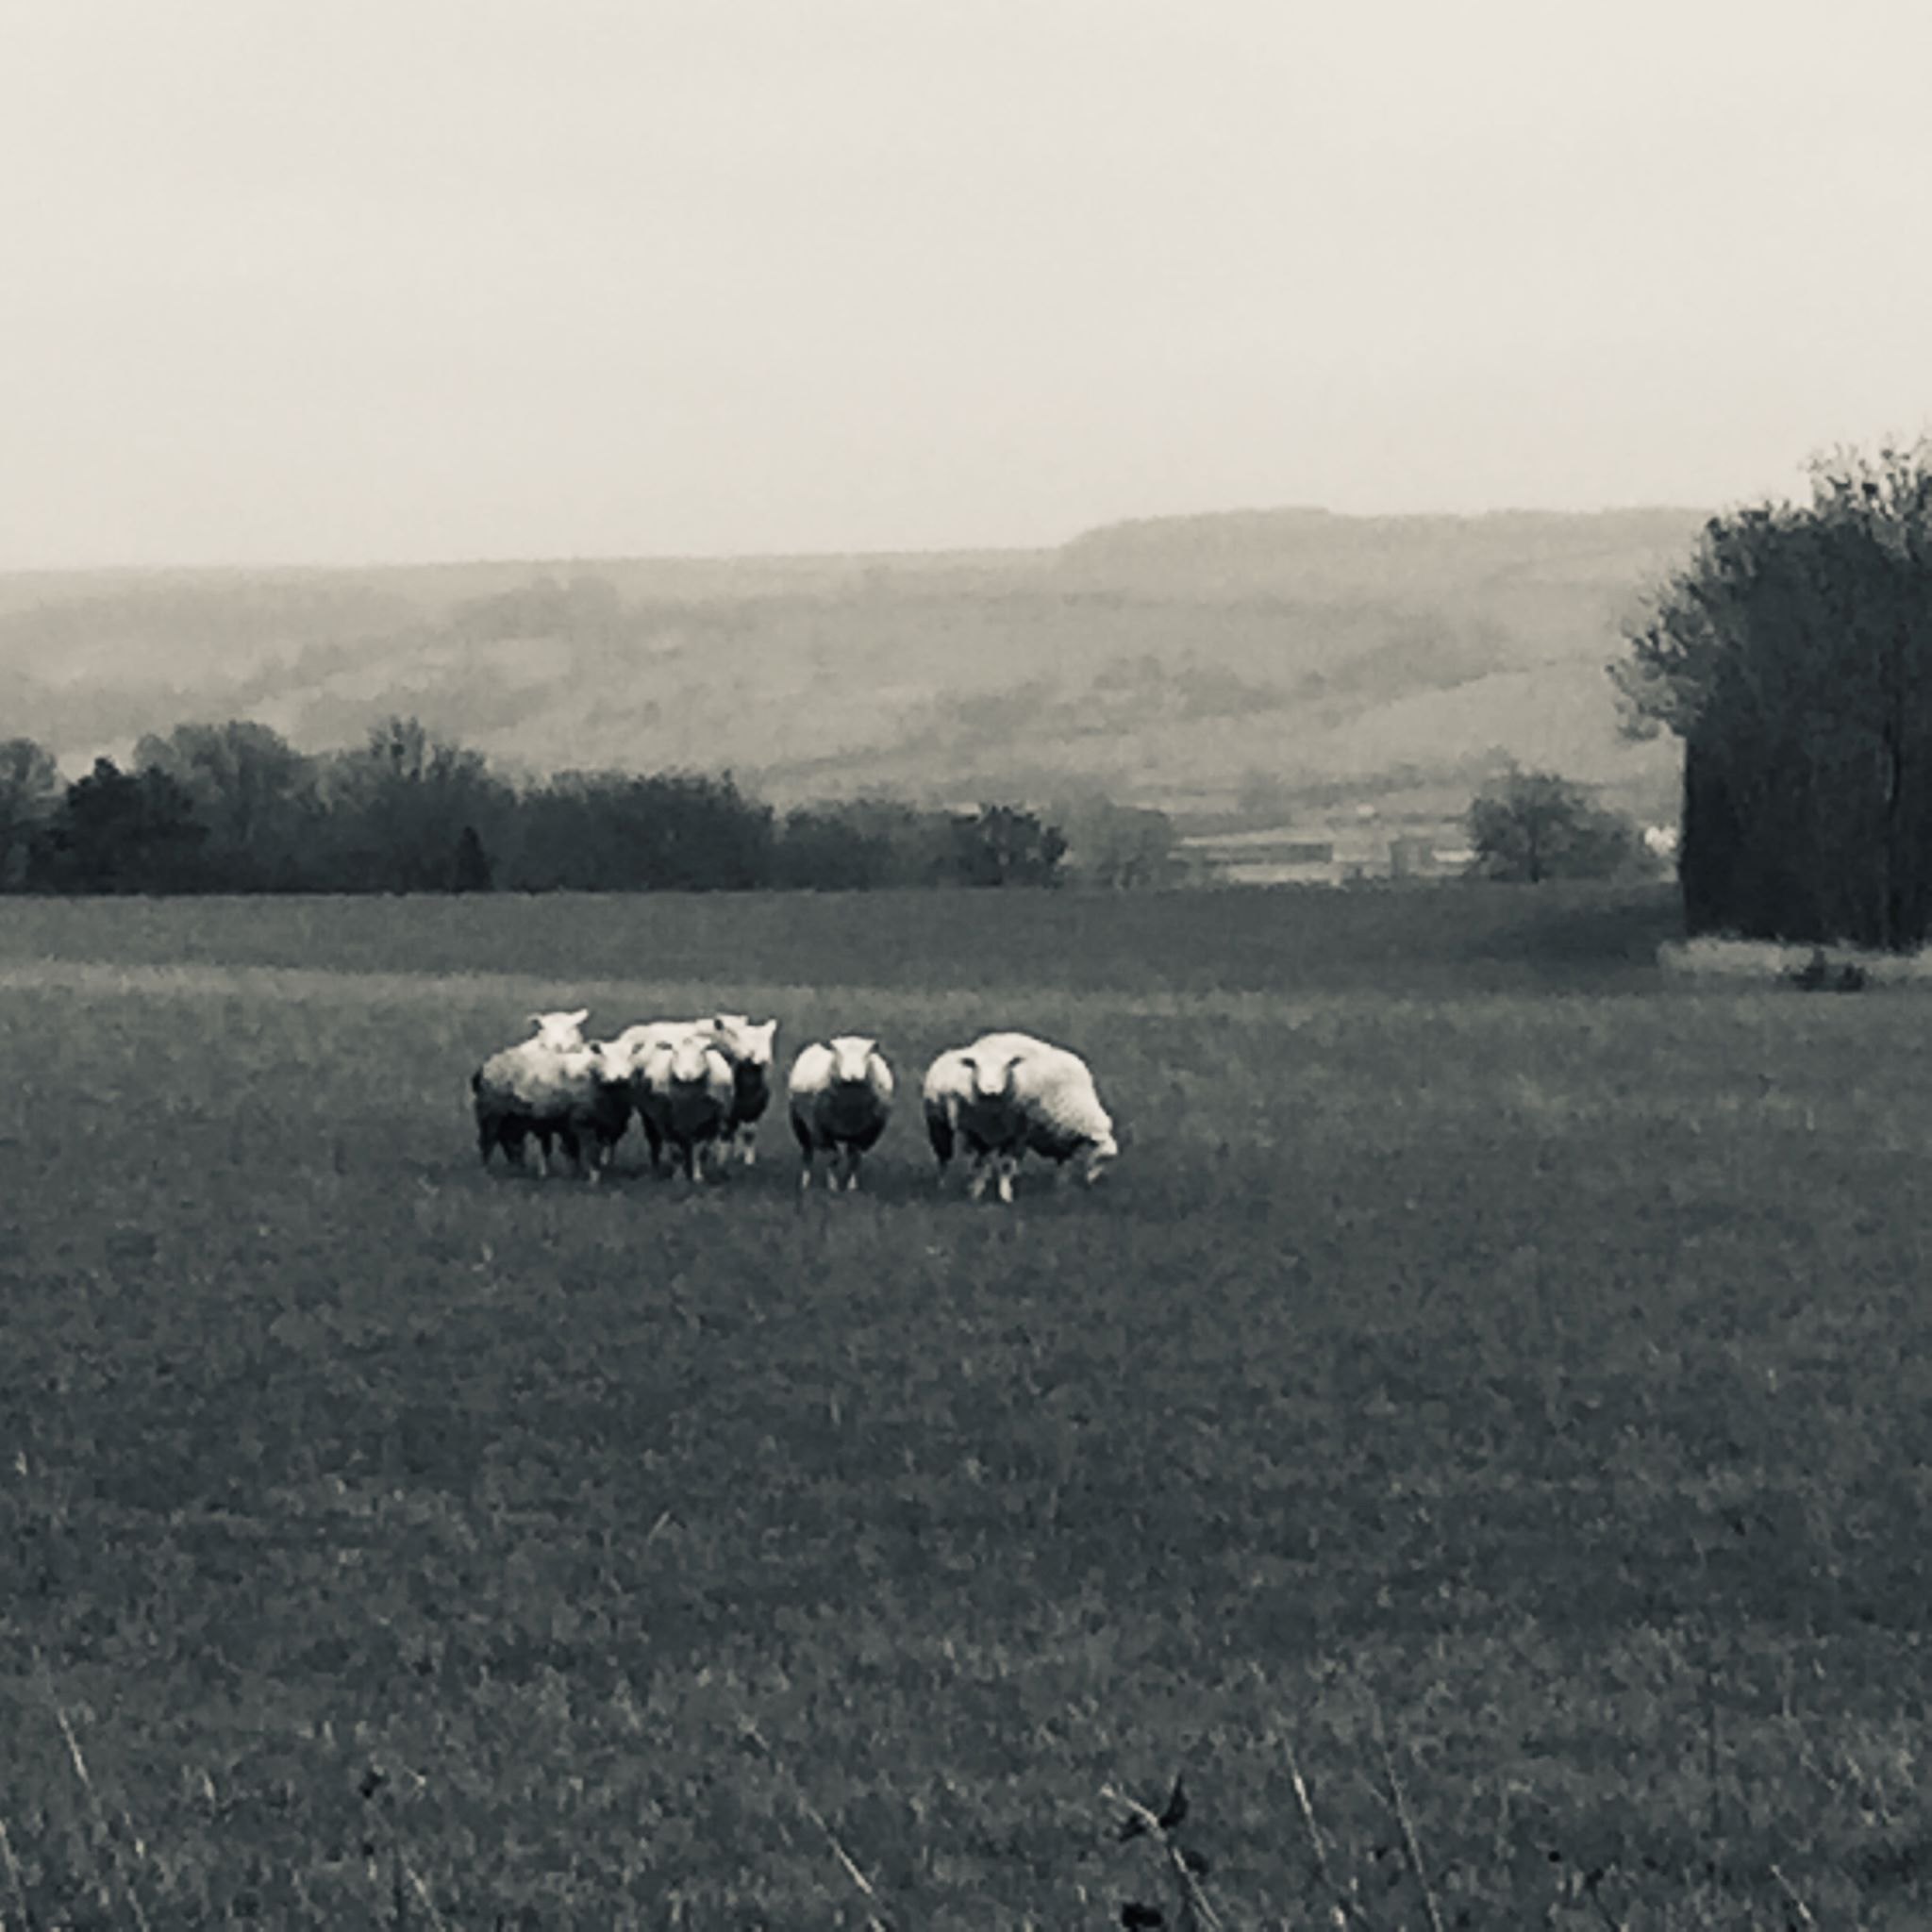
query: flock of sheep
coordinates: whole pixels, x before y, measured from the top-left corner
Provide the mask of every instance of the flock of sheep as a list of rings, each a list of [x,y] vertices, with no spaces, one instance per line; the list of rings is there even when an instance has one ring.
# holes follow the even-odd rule
[[[556,1147],[592,1182],[608,1170],[634,1114],[641,1125],[655,1172],[662,1173],[667,1148],[690,1181],[732,1163],[754,1164],[758,1125],[772,1102],[776,1024],[736,1014],[634,1024],[612,1040],[586,1041],[587,1009],[532,1014],[533,1036],[488,1058],[471,1079],[479,1151],[485,1167],[495,1150],[517,1166],[533,1138],[546,1176]],[[1119,1152],[1112,1124],[1080,1056],[1024,1034],[998,1031],[938,1056],[925,1074],[922,1099],[928,1136],[942,1183],[956,1152],[971,1157],[970,1195],[980,1200],[991,1182],[1000,1202],[1010,1203],[1021,1158],[1034,1151],[1092,1181]],[[786,1085],[790,1122],[803,1157],[800,1187],[809,1189],[817,1157],[824,1155],[829,1188],[856,1191],[861,1158],[876,1144],[891,1117],[895,1079],[874,1039],[849,1034],[806,1045],[793,1059]]]

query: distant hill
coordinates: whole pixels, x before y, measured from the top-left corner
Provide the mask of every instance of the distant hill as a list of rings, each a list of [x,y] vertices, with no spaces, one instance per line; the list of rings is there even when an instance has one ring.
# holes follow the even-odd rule
[[[1054,795],[1090,787],[1201,822],[1276,819],[1309,802],[1378,800],[1423,816],[1458,811],[1482,774],[1508,756],[1603,786],[1612,801],[1655,817],[1673,808],[1675,748],[1623,741],[1604,668],[1646,590],[1687,557],[1706,513],[1689,509],[1368,519],[1296,509],[1148,520],[1095,529],[1055,550],[715,560],[586,560],[345,570],[111,572],[0,575],[0,734],[37,736],[72,762],[187,719],[260,718],[308,750],[355,741],[383,714],[409,710],[511,769],[724,767],[777,803],[884,790],[924,800]]]

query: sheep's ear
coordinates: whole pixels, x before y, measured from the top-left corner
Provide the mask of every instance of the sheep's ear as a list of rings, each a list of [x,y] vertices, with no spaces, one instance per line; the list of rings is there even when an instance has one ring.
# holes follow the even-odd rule
[[[588,1020],[591,1009],[583,1008],[566,1016],[579,1027]]]

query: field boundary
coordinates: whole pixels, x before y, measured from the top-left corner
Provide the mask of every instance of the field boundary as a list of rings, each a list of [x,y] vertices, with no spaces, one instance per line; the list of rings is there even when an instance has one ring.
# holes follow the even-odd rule
[[[1663,942],[1657,949],[1657,964],[1667,979],[1776,984],[1794,982],[1823,956],[1825,974],[1834,976],[1854,966],[1867,986],[1932,986],[1932,950],[1905,954],[1875,951],[1841,942],[1820,946],[1809,942],[1706,937]]]
[[[982,1028],[994,1003],[985,991],[964,987],[920,990],[848,981],[835,983],[607,979],[573,980],[518,974],[375,971],[192,962],[162,965],[45,958],[0,964],[0,992],[71,992],[84,997],[199,1000],[245,997],[362,1007],[431,1003],[532,1010],[586,1005],[633,1018],[719,1010],[764,1010],[824,1003],[829,991],[862,1001],[875,1018],[930,1020],[936,1012]],[[1224,1021],[1233,1024],[1299,1026],[1320,1011],[1348,1003],[1352,995],[1320,991],[1288,999],[1267,992],[1130,992],[1046,985],[1000,988],[996,1011],[1017,1021],[1027,1008],[1068,1003],[1114,1017]]]

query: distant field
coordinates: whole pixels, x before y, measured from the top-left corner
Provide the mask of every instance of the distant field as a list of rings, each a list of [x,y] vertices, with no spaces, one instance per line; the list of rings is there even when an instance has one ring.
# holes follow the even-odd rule
[[[1230,1927],[1332,1923],[1291,1774],[1297,1762],[1358,1924],[1429,1923],[1376,1734],[1381,1725],[1443,1924],[1679,1927],[1932,1923],[1932,1783],[1925,1764],[1932,1355],[1922,1191],[1932,1054],[1912,991],[1839,998],[1666,986],[1649,961],[1675,925],[1662,895],[1457,890],[1092,899],[1051,895],[317,902],[0,903],[0,1920],[10,1925],[862,1926],[868,1907],[814,1818],[834,1829],[897,1928],[1104,1927],[1159,1884],[1143,1846],[1114,1841],[1104,1783],[1157,1800],[1184,1770],[1211,1893]],[[892,1125],[858,1198],[800,1202],[780,1131],[756,1173],[693,1194],[629,1171],[602,1190],[480,1173],[465,1116],[467,1072],[537,1001],[580,993],[602,1026],[708,991],[781,1018],[781,1056],[826,1026],[875,1024],[911,1092],[926,1056],[981,1024],[1018,1024],[1082,1047],[1130,1137],[1119,1168],[1091,1194],[1028,1174],[1011,1213],[936,1195],[912,1107]]]

